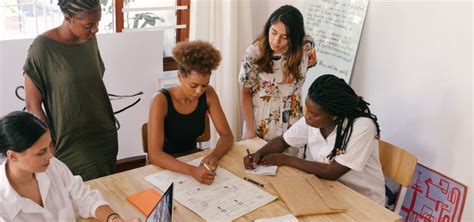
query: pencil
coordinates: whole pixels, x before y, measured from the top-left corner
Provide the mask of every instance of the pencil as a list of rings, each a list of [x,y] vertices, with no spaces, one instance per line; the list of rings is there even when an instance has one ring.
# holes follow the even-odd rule
[[[254,184],[264,188],[266,187],[262,184],[252,179],[245,177],[243,179]]]

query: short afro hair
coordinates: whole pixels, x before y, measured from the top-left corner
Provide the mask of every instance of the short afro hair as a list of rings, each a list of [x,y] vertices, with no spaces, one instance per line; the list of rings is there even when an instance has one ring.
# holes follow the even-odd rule
[[[186,76],[188,74],[192,71],[195,71],[201,74],[206,75],[210,75],[212,70],[216,70],[219,65],[221,60],[221,55],[219,51],[215,48],[208,42],[199,40],[194,40],[196,41],[184,42],[179,43],[173,48],[172,53],[173,57],[177,62],[179,71]]]

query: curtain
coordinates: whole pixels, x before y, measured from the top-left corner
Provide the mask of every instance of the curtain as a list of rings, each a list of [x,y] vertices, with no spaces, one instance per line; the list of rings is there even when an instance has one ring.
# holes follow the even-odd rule
[[[230,126],[236,140],[241,140],[242,122],[240,106],[240,86],[238,83],[238,75],[240,68],[240,62],[244,54],[245,50],[252,42],[254,37],[254,33],[252,33],[251,4],[250,0],[191,0],[190,40],[205,40],[211,42],[213,46],[220,50],[222,56],[222,60],[218,69],[214,71],[211,77],[211,84],[215,89],[219,98],[220,102]],[[214,147],[219,137],[212,123],[211,125],[211,136],[210,147]]]

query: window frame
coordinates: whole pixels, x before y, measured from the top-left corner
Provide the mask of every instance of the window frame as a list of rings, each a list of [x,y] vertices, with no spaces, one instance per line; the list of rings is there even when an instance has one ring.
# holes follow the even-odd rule
[[[185,24],[187,28],[176,29],[176,43],[188,40],[189,38],[190,16],[190,0],[176,0],[176,6],[187,6],[186,10],[176,10],[177,18],[177,24]],[[124,15],[123,10],[124,4],[124,0],[115,0],[115,29],[117,33],[123,31],[124,27]],[[171,57],[163,57],[163,71],[170,71],[178,69],[178,65],[175,60]]]

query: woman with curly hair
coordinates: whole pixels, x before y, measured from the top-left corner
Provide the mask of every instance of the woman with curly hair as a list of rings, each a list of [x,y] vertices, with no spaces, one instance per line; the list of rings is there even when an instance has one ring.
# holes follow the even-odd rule
[[[230,149],[233,143],[233,135],[214,89],[209,85],[211,72],[217,68],[221,60],[220,52],[209,43],[204,41],[192,41],[178,44],[172,51],[173,57],[178,62],[178,76],[180,85],[161,90],[154,95],[150,109],[148,125],[148,146],[149,162],[163,168],[191,176],[201,183],[209,184],[213,182],[219,159]],[[220,137],[214,150],[202,160],[200,166],[195,166],[179,161],[175,157],[192,152],[196,150],[196,140],[205,130],[205,117],[208,113]]]
[[[303,17],[299,10],[289,5],[284,5],[273,12],[266,22],[262,33],[252,45],[247,48],[245,56],[242,62],[239,77],[239,82],[242,86],[241,93],[241,101],[243,117],[245,122],[243,129],[243,139],[249,139],[257,136],[267,141],[281,135],[302,116],[302,108],[301,93],[307,70],[316,65],[316,55],[312,38],[305,33]],[[294,155],[297,150],[292,149],[289,153]]]

